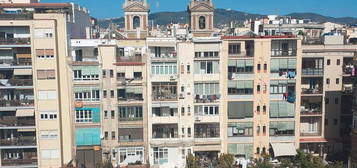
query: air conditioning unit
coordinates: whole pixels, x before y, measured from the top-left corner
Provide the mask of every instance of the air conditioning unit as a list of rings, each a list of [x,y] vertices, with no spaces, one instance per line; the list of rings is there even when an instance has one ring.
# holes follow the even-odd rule
[[[170,78],[170,80],[176,80],[177,78],[177,76],[175,75],[171,75]]]

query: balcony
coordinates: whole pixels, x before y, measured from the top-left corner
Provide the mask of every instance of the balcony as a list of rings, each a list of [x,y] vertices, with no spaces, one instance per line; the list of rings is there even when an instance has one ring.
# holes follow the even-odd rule
[[[303,88],[302,89],[302,94],[309,95],[314,95],[323,94],[323,89],[321,88],[310,89],[309,87],[309,89]]]
[[[9,139],[0,139],[0,146],[4,147],[5,146],[13,146],[17,147],[24,146],[36,146],[36,140],[35,136],[20,136],[22,137],[18,137],[13,139],[7,138]]]
[[[311,117],[301,118],[300,125],[300,135],[303,136],[321,136],[322,132],[322,118],[319,116],[315,116],[317,117]]]
[[[34,100],[24,99],[20,100],[0,100],[0,107],[30,107],[34,106]]]
[[[152,127],[152,138],[155,139],[167,139],[178,138],[178,125],[176,124],[153,124]]]
[[[302,69],[302,75],[305,76],[323,76],[324,72],[324,70],[322,69],[306,68],[304,69]]]
[[[219,100],[221,96],[218,94],[216,95],[195,95],[194,102],[197,103],[214,103],[219,102]]]
[[[34,118],[33,120],[26,120],[12,119],[6,120],[8,119],[4,120],[3,119],[1,120],[0,121],[0,127],[25,127],[29,126],[33,127],[35,126],[35,122]]]
[[[31,156],[28,156],[31,158],[27,159],[2,159],[1,161],[1,165],[4,166],[16,166],[14,167],[18,166],[21,167],[21,165],[37,165],[37,156],[35,155]]]
[[[30,38],[0,38],[0,45],[30,45],[31,41]]]
[[[176,52],[174,47],[150,47],[151,52],[150,55],[152,60],[154,61],[158,60],[157,61],[171,60],[175,60],[177,57],[177,52]]]
[[[302,94],[309,95],[323,94],[323,78],[321,77],[304,77],[303,79],[302,77],[301,86]]]
[[[279,57],[296,56],[297,54],[297,40],[273,40],[271,46],[271,53],[272,57]]]
[[[32,88],[33,84],[33,80],[31,79],[17,79],[13,78],[11,79],[0,79],[0,89],[2,88],[6,89],[17,88],[21,88],[25,89],[30,88],[28,89]]]
[[[137,87],[133,88],[135,87],[130,88],[128,87],[124,89],[118,89],[118,100],[121,101],[143,101],[143,97],[142,88]]]
[[[119,128],[119,142],[142,142],[143,140],[143,128]]]
[[[33,13],[1,13],[0,16],[0,20],[29,20],[33,19]]]
[[[36,149],[6,149],[1,151],[1,157],[2,155],[1,162],[1,166],[8,166],[19,167],[26,166],[33,167],[37,167],[37,154]]]
[[[320,108],[307,108],[303,106],[301,108],[301,116],[311,116],[318,115],[322,115],[322,109]]]
[[[178,100],[177,87],[177,83],[175,82],[162,82],[160,83],[152,83],[152,97],[153,101],[176,101]]]
[[[135,56],[131,56],[125,57],[127,56],[121,56],[117,57],[117,58],[116,62],[117,61],[116,65],[119,66],[139,66],[144,65],[143,59],[141,55],[142,54],[136,54]]]

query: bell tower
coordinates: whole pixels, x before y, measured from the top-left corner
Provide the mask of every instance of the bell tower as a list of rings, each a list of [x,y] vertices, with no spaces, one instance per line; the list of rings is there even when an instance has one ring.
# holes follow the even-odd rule
[[[191,0],[191,1],[188,7],[188,11],[190,19],[190,29],[192,34],[197,37],[204,37],[211,36],[214,31],[214,4],[213,6],[212,0]]]
[[[125,32],[127,36],[127,38],[132,39],[137,39],[146,38],[148,34],[148,16],[150,11],[149,6],[146,0],[125,0],[123,7],[125,18]]]

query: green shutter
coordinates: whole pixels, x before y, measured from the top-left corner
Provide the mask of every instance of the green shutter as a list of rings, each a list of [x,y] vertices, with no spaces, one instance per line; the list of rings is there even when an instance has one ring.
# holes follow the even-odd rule
[[[288,62],[288,68],[291,69],[296,69],[296,59],[289,59]]]
[[[253,116],[253,102],[244,102],[245,106],[245,113],[244,111],[245,117],[252,118]]]
[[[278,117],[278,109],[279,107],[278,102],[274,101],[270,102],[270,104],[269,111],[270,117],[274,118]]]
[[[244,81],[244,88],[254,88],[254,81]]]
[[[245,109],[241,107],[239,102],[228,102],[228,115],[230,119],[236,119],[241,117],[240,114],[239,114],[242,109]]]
[[[246,60],[246,66],[253,66],[254,65],[254,61],[252,60]]]
[[[271,69],[271,72],[278,72],[279,70],[279,59],[271,59],[271,67],[270,65]]]
[[[236,67],[237,65],[237,60],[228,60],[228,66],[232,66]]]
[[[79,146],[88,146],[99,145],[101,144],[100,135],[101,133],[100,128],[77,128],[76,131],[76,145]]]
[[[228,144],[228,152],[229,154],[236,155],[238,152],[237,148],[237,144]]]
[[[280,69],[288,69],[288,60],[286,59],[279,59],[279,65]]]
[[[99,123],[100,121],[100,108],[91,108],[92,110],[92,115],[93,121],[92,119],[93,123]]]
[[[237,89],[244,89],[245,87],[245,81],[237,81]]]
[[[75,70],[80,70],[82,71],[82,75],[99,75],[99,67],[97,66],[73,66],[72,69]]]
[[[245,60],[237,60],[237,67],[242,68],[246,67],[245,66]]]

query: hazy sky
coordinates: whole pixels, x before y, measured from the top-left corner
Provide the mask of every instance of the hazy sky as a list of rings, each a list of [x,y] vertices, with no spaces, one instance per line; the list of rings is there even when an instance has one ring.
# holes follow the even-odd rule
[[[312,12],[335,17],[344,17],[346,16],[357,17],[357,0],[284,0],[212,0],[217,8],[232,9],[250,13],[265,14],[286,14],[294,12]],[[121,17],[123,14],[121,7],[124,0],[41,0],[41,2],[73,2],[82,6],[87,7],[90,11],[92,16],[99,18]],[[186,10],[189,0],[148,0],[151,6],[151,12],[166,11],[181,11]]]

